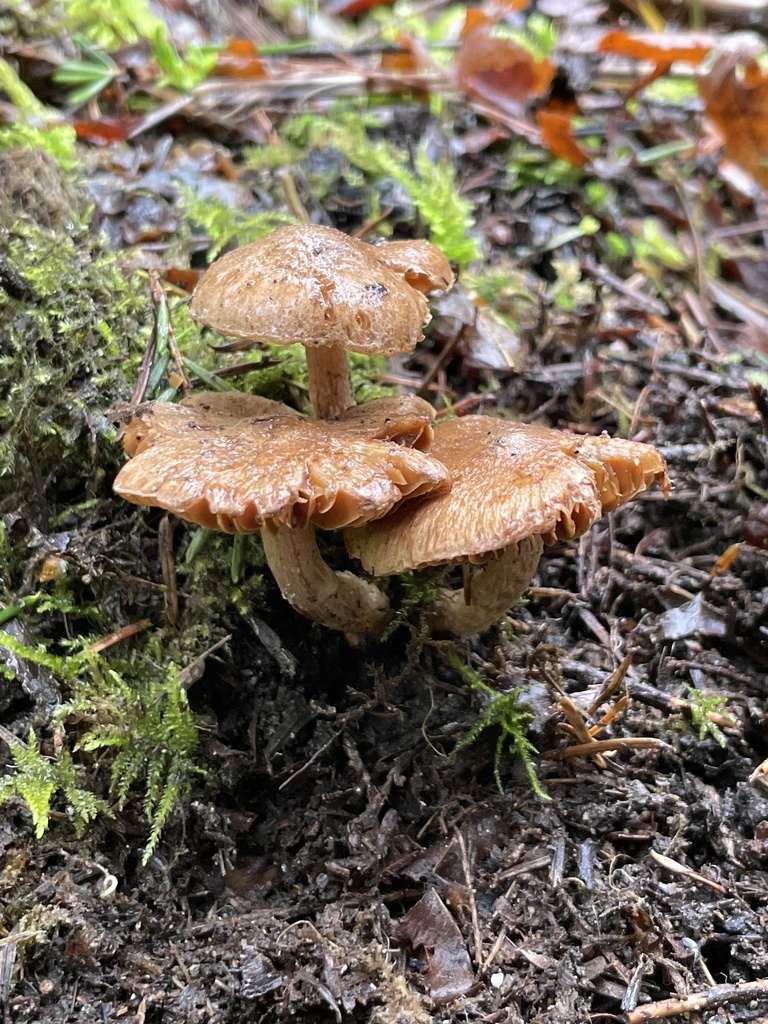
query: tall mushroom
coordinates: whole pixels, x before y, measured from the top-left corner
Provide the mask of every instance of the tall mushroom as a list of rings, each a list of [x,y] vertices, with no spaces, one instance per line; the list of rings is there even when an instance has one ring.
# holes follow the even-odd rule
[[[422,327],[430,319],[424,292],[450,286],[454,277],[444,256],[427,242],[389,243],[373,246],[326,226],[298,225],[281,228],[264,238],[223,255],[206,271],[194,292],[190,307],[191,316],[223,334],[249,341],[282,344],[302,343],[306,349],[310,399],[316,418],[336,418],[353,405],[346,352],[395,354],[411,351],[423,337]]]
[[[124,444],[131,459],[120,471],[113,486],[116,492],[132,502],[159,507],[189,521],[226,532],[262,533],[267,560],[286,599],[303,614],[331,628],[358,634],[380,631],[389,616],[389,600],[374,585],[350,573],[333,571],[321,557],[314,537],[314,526],[330,529],[362,525],[386,513],[403,500],[449,487],[448,475],[443,466],[423,452],[396,442],[404,440],[424,443],[431,437],[431,407],[417,399],[383,399],[352,410],[338,422],[311,420],[276,402],[231,392],[222,394],[196,395],[178,404],[155,402],[139,408],[125,429]]]
[[[498,620],[523,593],[534,574],[544,544],[581,535],[606,511],[616,508],[655,481],[666,494],[670,488],[664,460],[653,446],[600,436],[585,438],[549,429],[513,423],[485,416],[469,416],[437,424],[430,453],[448,469],[452,480],[451,492],[404,507],[376,522],[346,533],[347,550],[373,575],[389,575],[429,566],[463,562],[483,565],[463,591],[444,590],[430,612],[431,628],[464,636],[479,632]]]

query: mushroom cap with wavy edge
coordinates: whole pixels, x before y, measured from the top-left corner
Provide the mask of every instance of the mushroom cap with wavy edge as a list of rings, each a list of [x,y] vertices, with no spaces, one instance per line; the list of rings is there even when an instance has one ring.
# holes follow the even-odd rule
[[[444,464],[452,478],[450,493],[401,508],[385,518],[346,535],[347,549],[373,575],[391,575],[426,566],[465,561],[481,564],[510,545],[538,536],[545,544],[582,535],[606,511],[617,507],[656,480],[666,494],[670,486],[663,457],[650,445],[604,437],[583,437],[483,416],[469,416],[437,424],[430,454]]]
[[[454,284],[454,276],[448,261],[439,248],[424,240],[408,240],[385,241],[372,246],[376,258],[398,274],[410,285],[418,291],[426,294],[430,292],[447,290]]]
[[[278,417],[288,417],[304,421],[308,418],[289,406],[263,397],[235,391],[199,392],[185,398],[178,404],[158,402],[149,402],[129,410],[130,418],[124,427],[122,439],[126,453],[133,458],[164,435],[180,432],[184,435],[188,428],[187,418],[178,416],[179,408],[193,411],[198,428],[227,425],[234,419],[262,420]],[[415,395],[383,397],[348,409],[334,423],[339,430],[364,439],[391,441],[421,451],[428,451],[433,437],[432,423],[435,417],[434,407]]]
[[[178,405],[157,402],[147,406],[139,413],[140,426],[126,428],[127,449],[137,454],[119,471],[113,489],[128,501],[162,508],[188,521],[225,532],[251,533],[263,528],[319,526],[328,530],[363,524],[382,515],[404,499],[449,488],[449,475],[441,464],[424,453],[387,440],[365,435],[354,417],[347,424],[308,419],[297,414],[285,414],[286,407],[260,399],[253,403],[241,396],[231,400],[226,397],[197,396]],[[239,409],[258,409],[257,416],[228,413],[226,399]],[[370,435],[381,429],[381,417],[371,413]]]
[[[279,344],[301,343],[306,346],[332,346],[367,354],[391,354],[409,352],[423,339],[422,327],[430,318],[426,298],[377,256],[377,248],[330,227],[314,225],[297,225],[280,228],[263,238],[225,254],[212,264],[196,287],[190,305],[191,316],[223,334],[249,340]]]

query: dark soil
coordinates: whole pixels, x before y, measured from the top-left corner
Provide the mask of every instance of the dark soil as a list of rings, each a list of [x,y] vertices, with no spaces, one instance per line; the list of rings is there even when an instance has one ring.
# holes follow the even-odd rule
[[[0,809],[1,998],[6,1020],[39,1024],[125,1020],[143,1024],[355,1021],[381,1024],[456,1021],[562,1024],[629,1019],[650,1002],[742,983],[766,983],[670,1021],[764,1022],[768,1015],[768,776],[759,767],[768,756],[768,398],[749,373],[765,366],[765,334],[696,293],[695,271],[663,273],[663,297],[629,266],[619,288],[605,276],[600,238],[582,236],[556,252],[588,279],[606,282],[590,300],[558,306],[543,294],[561,273],[546,240],[583,217],[582,185],[509,185],[506,151],[496,143],[457,158],[491,264],[516,266],[540,301],[523,336],[529,349],[518,374],[478,368],[442,313],[436,316],[423,353],[390,369],[397,380],[433,381],[432,396],[560,428],[617,432],[656,444],[667,458],[675,489],[669,501],[653,489],[597,525],[582,541],[548,548],[530,594],[498,628],[461,643],[429,638],[411,622],[383,643],[357,646],[293,615],[269,583],[254,618],[228,613],[229,643],[209,658],[188,694],[200,727],[200,776],[145,867],[140,862],[149,829],[138,806],[98,822],[78,841],[62,812],[37,842],[24,803],[13,798]],[[494,780],[497,728],[453,754],[488,703],[454,667],[454,653],[499,694],[520,687],[531,712],[530,736],[545,800],[534,794],[522,763],[503,751],[500,793]],[[142,552],[136,604],[165,629],[153,535],[160,518],[113,500],[104,481],[100,508],[123,523],[126,557]],[[628,219],[665,211],[680,231],[685,220],[672,188],[636,169],[616,186],[615,231]],[[102,154],[97,177],[84,183],[97,199],[93,223],[108,227],[113,248],[123,249],[137,197],[129,190],[114,204],[116,166]],[[45,705],[44,681],[24,677],[22,688],[9,682],[0,723],[18,736]],[[351,231],[366,219],[365,198],[331,190],[322,206],[329,220]],[[660,141],[675,119],[700,113],[652,110],[663,125],[626,123],[621,130],[647,147]],[[35,530],[49,530],[35,498],[14,499],[12,485],[3,493],[10,526],[26,516]],[[722,208],[744,225],[758,213],[749,200],[719,187],[702,209]],[[580,721],[613,746],[588,756],[571,756]],[[449,132],[422,112],[409,129],[448,151]],[[465,141],[478,128],[474,113],[457,102],[448,128]],[[117,608],[136,581],[124,571],[101,579]],[[48,501],[78,503],[71,481],[47,478]],[[757,255],[753,274],[768,268],[761,231],[744,229]],[[210,128],[190,121],[175,140],[185,150]],[[723,699],[698,718],[696,693]],[[175,557],[182,561],[190,532],[177,527]],[[689,169],[695,184],[709,181],[714,164]],[[166,197],[157,194],[157,217],[170,216]],[[735,561],[717,561],[735,543]],[[222,140],[236,154],[236,135]]]

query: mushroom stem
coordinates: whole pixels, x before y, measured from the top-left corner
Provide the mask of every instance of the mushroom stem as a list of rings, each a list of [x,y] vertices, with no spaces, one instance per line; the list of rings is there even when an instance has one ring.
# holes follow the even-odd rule
[[[345,410],[355,405],[349,377],[349,366],[346,352],[341,346],[318,345],[306,347],[306,354],[310,400],[316,419],[334,419],[340,417]]]
[[[296,611],[329,628],[352,634],[376,633],[383,629],[390,615],[390,606],[387,596],[372,584],[348,572],[339,572],[330,568],[320,555],[313,528],[281,527],[274,531],[263,528],[261,534],[267,562],[284,597]]]
[[[542,539],[537,535],[509,545],[498,558],[485,564],[483,568],[471,577],[470,587],[456,590],[443,589],[438,599],[429,609],[429,626],[436,631],[449,632],[457,636],[468,636],[481,632],[500,619],[525,591],[534,575],[543,549]],[[465,599],[465,589],[470,591],[470,604]]]

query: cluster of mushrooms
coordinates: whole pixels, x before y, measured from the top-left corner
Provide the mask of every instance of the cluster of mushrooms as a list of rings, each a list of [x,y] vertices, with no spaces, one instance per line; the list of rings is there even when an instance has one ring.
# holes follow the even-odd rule
[[[238,392],[205,392],[185,398],[179,403],[149,402],[138,408],[123,432],[129,460],[115,479],[115,491],[129,501],[161,508],[198,525],[230,533],[261,531],[266,557],[283,595],[297,611],[327,627],[355,635],[380,633],[392,616],[388,597],[372,580],[330,568],[318,550],[314,529],[343,530],[348,552],[374,578],[437,565],[458,563],[479,566],[458,590],[444,589],[427,613],[432,630],[461,636],[477,633],[497,621],[524,592],[535,572],[544,544],[581,535],[603,514],[618,507],[655,481],[667,495],[670,486],[663,457],[650,445],[600,436],[581,436],[476,414],[436,423],[432,405],[414,396],[382,398],[356,406],[350,385],[347,352],[395,354],[411,351],[421,339],[430,314],[425,294],[451,287],[454,275],[441,252],[425,240],[367,244],[326,226],[304,225],[282,228],[217,260],[202,277],[191,300],[191,315],[222,334],[254,342],[305,345],[312,418],[283,404]]]

